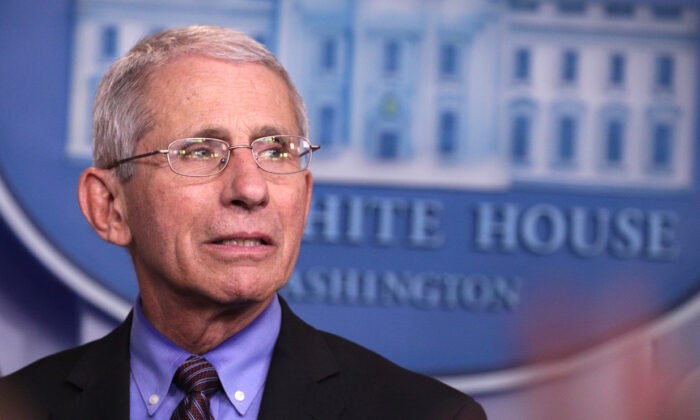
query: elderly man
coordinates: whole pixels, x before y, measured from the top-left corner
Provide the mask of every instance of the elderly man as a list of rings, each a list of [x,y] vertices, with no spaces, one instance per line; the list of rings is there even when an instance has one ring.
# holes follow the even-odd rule
[[[354,343],[314,329],[296,317],[276,293],[289,279],[296,261],[310,203],[313,180],[308,168],[315,147],[306,139],[308,126],[303,103],[283,67],[266,49],[249,37],[228,29],[203,26],[164,31],[140,42],[108,71],[98,89],[94,112],[94,167],[84,170],[78,186],[79,203],[87,220],[102,239],[126,248],[132,257],[140,293],[131,315],[109,335],[92,343],[43,359],[0,381],[0,417],[4,418],[175,419],[484,419],[484,412],[474,400],[432,379],[405,370]]]

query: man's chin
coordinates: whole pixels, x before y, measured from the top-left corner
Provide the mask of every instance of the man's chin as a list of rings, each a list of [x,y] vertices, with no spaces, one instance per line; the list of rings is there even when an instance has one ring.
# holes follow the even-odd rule
[[[222,290],[212,296],[212,300],[221,305],[232,307],[245,307],[259,305],[268,304],[275,295],[278,289],[260,290],[252,290],[241,288],[237,288],[233,290]]]

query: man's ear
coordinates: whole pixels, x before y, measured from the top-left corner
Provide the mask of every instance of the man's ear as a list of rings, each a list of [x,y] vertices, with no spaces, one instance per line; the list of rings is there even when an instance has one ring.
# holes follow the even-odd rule
[[[111,173],[107,170],[91,167],[82,172],[78,186],[78,198],[80,207],[85,217],[92,227],[102,239],[119,246],[128,246],[132,238],[126,217],[126,207],[124,193],[121,182]]]

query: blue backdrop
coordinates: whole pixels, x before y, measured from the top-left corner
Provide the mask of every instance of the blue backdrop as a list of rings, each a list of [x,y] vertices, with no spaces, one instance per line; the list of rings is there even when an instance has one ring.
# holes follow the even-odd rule
[[[193,2],[45,1],[3,1],[0,5],[0,86],[0,172],[3,188],[1,211],[7,221],[0,226],[1,292],[8,304],[0,316],[25,320],[41,335],[50,332],[55,348],[78,344],[82,308],[93,308],[111,323],[123,315],[136,295],[135,279],[126,251],[101,242],[81,216],[74,194],[79,174],[89,163],[89,112],[96,84],[107,67],[140,37],[165,27],[201,23],[231,26],[255,36],[281,58],[308,104],[313,142],[324,145],[312,167],[316,181],[312,211],[296,271],[283,293],[298,313],[314,325],[353,339],[414,370],[456,378],[470,378],[573,356],[659,318],[696,295],[699,279],[697,133],[697,6],[696,2],[456,1],[403,3],[358,1],[329,3],[309,1],[209,2],[207,8]]]

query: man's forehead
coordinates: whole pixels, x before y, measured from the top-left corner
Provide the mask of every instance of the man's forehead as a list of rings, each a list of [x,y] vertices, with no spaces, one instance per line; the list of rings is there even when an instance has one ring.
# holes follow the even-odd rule
[[[199,55],[186,55],[172,58],[156,67],[147,73],[142,92],[147,102],[160,107],[164,106],[163,97],[166,96],[177,102],[187,102],[204,94],[210,99],[223,98],[234,99],[241,96],[239,92],[232,95],[232,91],[244,92],[248,91],[258,95],[268,95],[273,98],[285,100],[279,91],[289,91],[284,79],[272,69],[259,62],[233,62],[226,60]]]
[[[183,54],[174,56],[154,66],[147,74],[146,87],[148,89],[161,84],[158,82],[168,79],[171,83],[174,76],[185,87],[194,85],[205,76],[215,76],[235,72],[238,80],[246,80],[260,74],[266,74],[277,80],[271,83],[285,84],[284,79],[275,70],[260,62],[235,61],[222,58],[212,57],[202,54]],[[247,77],[239,72],[248,69],[254,70],[249,72]]]
[[[277,73],[260,63],[238,63],[197,55],[189,55],[172,59],[152,73],[147,84],[146,93],[149,108],[154,110],[152,116],[155,126],[172,132],[168,135],[179,138],[198,137],[216,138],[227,141],[244,136],[250,140],[271,135],[287,134],[296,135],[301,134],[296,117],[294,105],[284,80]],[[253,91],[246,90],[235,92],[242,85],[235,83],[242,79],[255,79],[258,87],[262,83],[269,86],[263,93],[257,89]],[[210,113],[203,107],[194,108],[189,113],[182,110],[203,99],[210,106],[215,105],[216,112]],[[247,112],[272,101],[273,105],[261,113]],[[226,69],[240,69],[248,67],[256,70],[232,75]],[[178,119],[176,126],[171,125],[173,118]],[[254,100],[250,96],[263,94]],[[214,78],[216,82],[210,83],[205,81]],[[280,88],[288,95],[280,95]],[[198,87],[204,87],[203,91],[197,91]],[[163,139],[155,139],[159,144]],[[164,95],[170,99],[164,101]],[[248,92],[241,95],[237,92]],[[185,74],[179,73],[183,69]],[[232,80],[229,76],[235,76]]]

